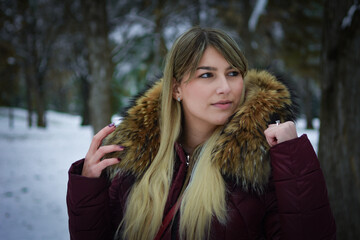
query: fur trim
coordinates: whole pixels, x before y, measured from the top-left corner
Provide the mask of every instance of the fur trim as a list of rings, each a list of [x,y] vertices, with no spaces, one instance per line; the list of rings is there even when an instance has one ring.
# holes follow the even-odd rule
[[[105,139],[104,144],[105,145],[115,144],[123,146],[125,148],[122,152],[108,154],[103,158],[120,157],[121,159],[120,163],[108,167],[108,172],[111,179],[115,177],[118,172],[129,172],[137,177],[141,176],[155,157],[158,151],[160,142],[159,115],[161,89],[162,87],[162,81],[158,81],[148,90],[141,96],[136,99],[133,107],[130,107],[125,114],[120,125],[116,127],[116,130]]]
[[[246,89],[245,101],[224,126],[212,154],[212,160],[218,167],[225,178],[235,179],[238,184],[242,184],[244,190],[252,190],[261,193],[268,181],[270,174],[270,164],[268,154],[269,147],[263,132],[271,122],[279,118],[282,122],[295,119],[295,105],[291,99],[290,91],[272,75],[265,71],[250,70],[244,80]],[[134,102],[134,106],[128,109],[121,123],[111,135],[106,138],[104,145],[117,144],[125,147],[124,151],[107,155],[106,157],[120,157],[123,161],[108,168],[111,179],[120,171],[129,172],[137,177],[141,176],[155,157],[159,147],[160,138],[159,119],[160,100],[162,81],[159,81]]]
[[[262,192],[269,179],[271,169],[268,154],[269,146],[264,135],[264,131],[268,125],[278,119],[282,122],[290,120],[295,120],[295,114],[290,94],[287,88],[272,75],[265,71],[260,71],[250,70],[245,79],[245,84],[246,89],[245,102],[239,108],[229,121],[224,127],[215,147],[213,151],[213,160],[217,166],[221,169],[222,174],[230,178],[235,179],[238,184],[242,184],[244,190],[252,190],[256,192]]]

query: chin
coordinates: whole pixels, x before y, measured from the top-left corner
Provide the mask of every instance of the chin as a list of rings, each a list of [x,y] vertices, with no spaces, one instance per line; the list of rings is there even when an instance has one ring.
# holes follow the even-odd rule
[[[214,122],[214,124],[219,126],[222,125],[226,124],[226,123],[228,119],[228,117],[223,117],[225,118],[216,119]]]
[[[218,116],[214,119],[214,123],[217,125],[225,125],[228,121],[230,117],[231,117],[233,113],[229,114],[231,113],[226,113],[228,114],[220,114],[222,115],[218,114],[221,116]]]

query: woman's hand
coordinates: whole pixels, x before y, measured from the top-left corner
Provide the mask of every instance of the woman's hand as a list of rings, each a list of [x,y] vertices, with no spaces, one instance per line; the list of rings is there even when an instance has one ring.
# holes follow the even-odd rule
[[[82,176],[94,178],[100,177],[103,170],[107,167],[114,164],[119,163],[120,159],[116,158],[111,158],[100,161],[105,154],[118,151],[122,151],[124,148],[118,145],[109,145],[100,147],[102,140],[116,129],[116,127],[114,124],[110,124],[101,130],[94,136],[90,146],[89,150],[86,155],[82,172]]]
[[[298,137],[297,135],[295,123],[291,121],[286,121],[288,122],[277,124],[270,124],[266,130],[264,132],[267,141],[271,147],[275,146],[275,145]]]

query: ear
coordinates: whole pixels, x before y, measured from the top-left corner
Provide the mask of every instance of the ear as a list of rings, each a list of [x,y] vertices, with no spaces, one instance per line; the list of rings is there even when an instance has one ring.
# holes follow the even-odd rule
[[[178,97],[182,98],[181,97],[181,92],[180,83],[178,82],[174,79],[173,80],[173,90],[172,94],[174,99],[177,100]]]

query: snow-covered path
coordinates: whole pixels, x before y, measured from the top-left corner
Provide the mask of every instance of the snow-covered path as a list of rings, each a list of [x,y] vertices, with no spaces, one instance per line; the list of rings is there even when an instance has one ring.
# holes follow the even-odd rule
[[[0,239],[9,240],[64,240],[69,238],[67,225],[68,221],[66,209],[66,203],[67,171],[72,162],[83,157],[86,153],[92,137],[92,130],[88,127],[80,127],[80,117],[53,112],[47,112],[48,125],[47,129],[28,128],[26,124],[26,111],[19,109],[15,109],[15,126],[12,130],[8,126],[8,109],[0,107]],[[301,119],[297,124],[299,135],[307,133],[314,146],[317,147],[318,136],[317,131],[303,131],[304,123]],[[318,127],[318,121],[314,124]]]
[[[66,202],[65,202],[67,178],[67,170],[72,162],[84,156],[91,140],[92,130],[88,127],[80,127],[80,117],[51,112],[48,113],[49,126],[46,130],[34,128],[30,129],[26,127],[26,113],[22,110],[15,110],[15,128],[9,129],[8,124],[7,109],[1,108],[0,113],[0,239],[9,240],[21,239],[32,240],[46,239],[59,240],[69,239],[67,224]]]

